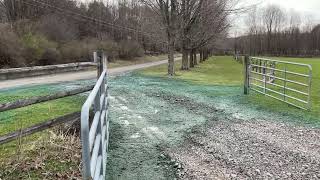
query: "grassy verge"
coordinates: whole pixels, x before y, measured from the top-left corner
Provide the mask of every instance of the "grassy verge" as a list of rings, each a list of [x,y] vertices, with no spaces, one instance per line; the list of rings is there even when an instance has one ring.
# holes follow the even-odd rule
[[[238,63],[231,58],[233,57],[224,56],[220,56],[211,58],[202,64],[193,69],[189,71],[180,71],[180,63],[176,63],[177,76],[173,78],[203,85],[211,85],[242,86],[243,82],[243,68],[242,64]],[[312,116],[319,116],[320,114],[320,70],[320,59],[314,58],[272,58],[286,61],[297,62],[308,64],[312,65],[313,69],[313,76],[311,94],[312,107],[311,112],[307,111],[299,111],[295,108],[273,99],[267,98],[262,95],[252,96],[254,95],[248,96],[248,102],[255,104],[259,104],[260,108],[272,111],[282,112],[295,113],[299,112],[301,116],[305,117]],[[140,74],[149,76],[162,77],[166,77],[167,68],[164,64],[163,66],[154,67],[147,69],[139,71]]]
[[[243,79],[242,72],[242,64],[236,63],[230,59],[232,57],[215,57],[215,58],[208,60],[194,68],[190,71],[180,71],[181,62],[177,62],[175,66],[176,70],[176,79],[186,80],[195,83],[206,85],[237,85],[241,84]],[[166,77],[167,67],[165,64],[160,66],[154,67],[146,69],[140,71],[141,74],[151,76]]]

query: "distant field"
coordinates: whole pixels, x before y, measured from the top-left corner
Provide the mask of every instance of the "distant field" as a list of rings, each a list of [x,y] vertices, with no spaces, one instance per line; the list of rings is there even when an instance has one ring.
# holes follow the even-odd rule
[[[243,68],[242,64],[235,62],[232,57],[228,56],[216,56],[218,57],[213,57],[202,64],[195,68],[190,71],[179,71],[180,63],[176,64],[177,74],[175,78],[205,85],[223,85],[242,86],[243,82]],[[311,96],[312,106],[311,113],[307,114],[320,115],[320,58],[294,58],[272,57],[271,59],[287,61],[309,64],[313,67],[313,72],[312,89]],[[280,111],[290,111],[294,112],[297,108],[289,107],[285,104],[269,98],[267,98],[261,95],[256,96],[249,96],[248,100],[253,102],[261,104],[262,108],[266,108],[271,110]],[[141,74],[153,76],[166,77],[166,66],[159,66],[140,71]],[[301,71],[298,68],[297,71]]]

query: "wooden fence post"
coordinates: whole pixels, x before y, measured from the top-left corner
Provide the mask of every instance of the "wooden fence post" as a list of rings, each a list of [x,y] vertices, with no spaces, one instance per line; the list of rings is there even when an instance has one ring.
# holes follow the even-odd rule
[[[97,64],[97,78],[98,80],[101,75],[103,71],[103,51],[100,51],[100,50],[94,53],[94,59],[96,59],[95,61]]]
[[[245,95],[249,94],[249,71],[248,73],[249,69],[249,56],[247,55],[245,55],[244,62],[243,61],[244,71],[244,93]]]
[[[106,70],[107,70],[108,65],[107,62],[108,64],[108,59],[109,59],[107,55],[104,53],[103,52],[102,61],[103,67],[103,71]]]

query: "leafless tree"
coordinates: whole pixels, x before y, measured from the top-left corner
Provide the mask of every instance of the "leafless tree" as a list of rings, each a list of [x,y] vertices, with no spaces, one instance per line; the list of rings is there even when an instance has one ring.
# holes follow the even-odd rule
[[[164,25],[167,36],[168,48],[169,53],[168,56],[168,75],[170,76],[174,76],[175,72],[174,65],[174,54],[176,39],[177,28],[178,8],[178,4],[177,0],[141,0],[142,4],[143,3],[153,10],[160,18],[163,25]]]
[[[292,10],[288,12],[284,11],[281,7],[271,5],[264,8],[258,8],[250,12],[246,20],[247,29],[247,33],[241,37],[237,37],[236,48],[241,53],[247,53],[253,55],[262,55],[285,56],[311,56],[320,55],[320,51],[318,46],[319,42],[319,35],[318,26],[313,24],[313,21],[309,18],[301,18],[302,16],[298,13]]]
[[[269,53],[271,53],[271,44],[273,32],[275,33],[278,32],[281,27],[281,25],[284,21],[285,20],[285,16],[284,13],[280,7],[281,6],[274,5],[270,5],[266,7],[263,13],[263,21],[265,25],[267,32],[267,48]]]
[[[181,8],[180,12],[181,16],[180,33],[182,53],[183,55],[182,66],[181,70],[187,70],[192,67],[197,63],[195,55],[197,51],[203,51],[207,53],[217,39],[227,31],[230,26],[230,24],[228,20],[228,16],[233,12],[233,8],[231,5],[233,1],[227,0],[218,1],[202,0],[185,0],[181,2]],[[208,55],[204,55],[200,60],[203,60]],[[188,52],[190,55],[190,59],[188,59]]]

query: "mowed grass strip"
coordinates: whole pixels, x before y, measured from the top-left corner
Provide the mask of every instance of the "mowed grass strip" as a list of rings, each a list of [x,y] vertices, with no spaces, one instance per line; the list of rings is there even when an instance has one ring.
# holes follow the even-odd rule
[[[215,56],[194,68],[189,71],[180,71],[181,62],[176,63],[176,75],[175,79],[179,79],[187,81],[191,83],[196,83],[200,85],[214,85],[237,86],[243,86],[243,65],[237,62],[230,56]],[[319,116],[320,114],[320,58],[293,58],[275,57],[271,57],[270,59],[302,63],[311,65],[313,69],[313,73],[311,93],[311,102],[312,104],[311,113],[307,112],[307,114]],[[262,95],[258,95],[256,96],[252,95],[248,97],[248,102],[255,104],[259,104],[263,108],[274,111],[289,112],[296,112],[297,109],[279,101],[274,99],[268,98]],[[162,77],[166,77],[167,68],[166,64],[161,66],[159,66],[146,69],[139,72],[144,75]],[[307,90],[306,88],[298,85],[288,84],[292,87],[298,90],[306,92]],[[289,70],[303,73],[301,72],[306,72],[304,67],[296,67]],[[301,95],[296,93],[289,92],[289,94],[296,96],[302,99],[306,99],[305,95]],[[302,77],[289,76],[289,78],[294,78],[291,80],[296,80],[306,82]],[[277,84],[283,85],[283,81],[277,80]],[[257,94],[252,92],[251,94]]]

